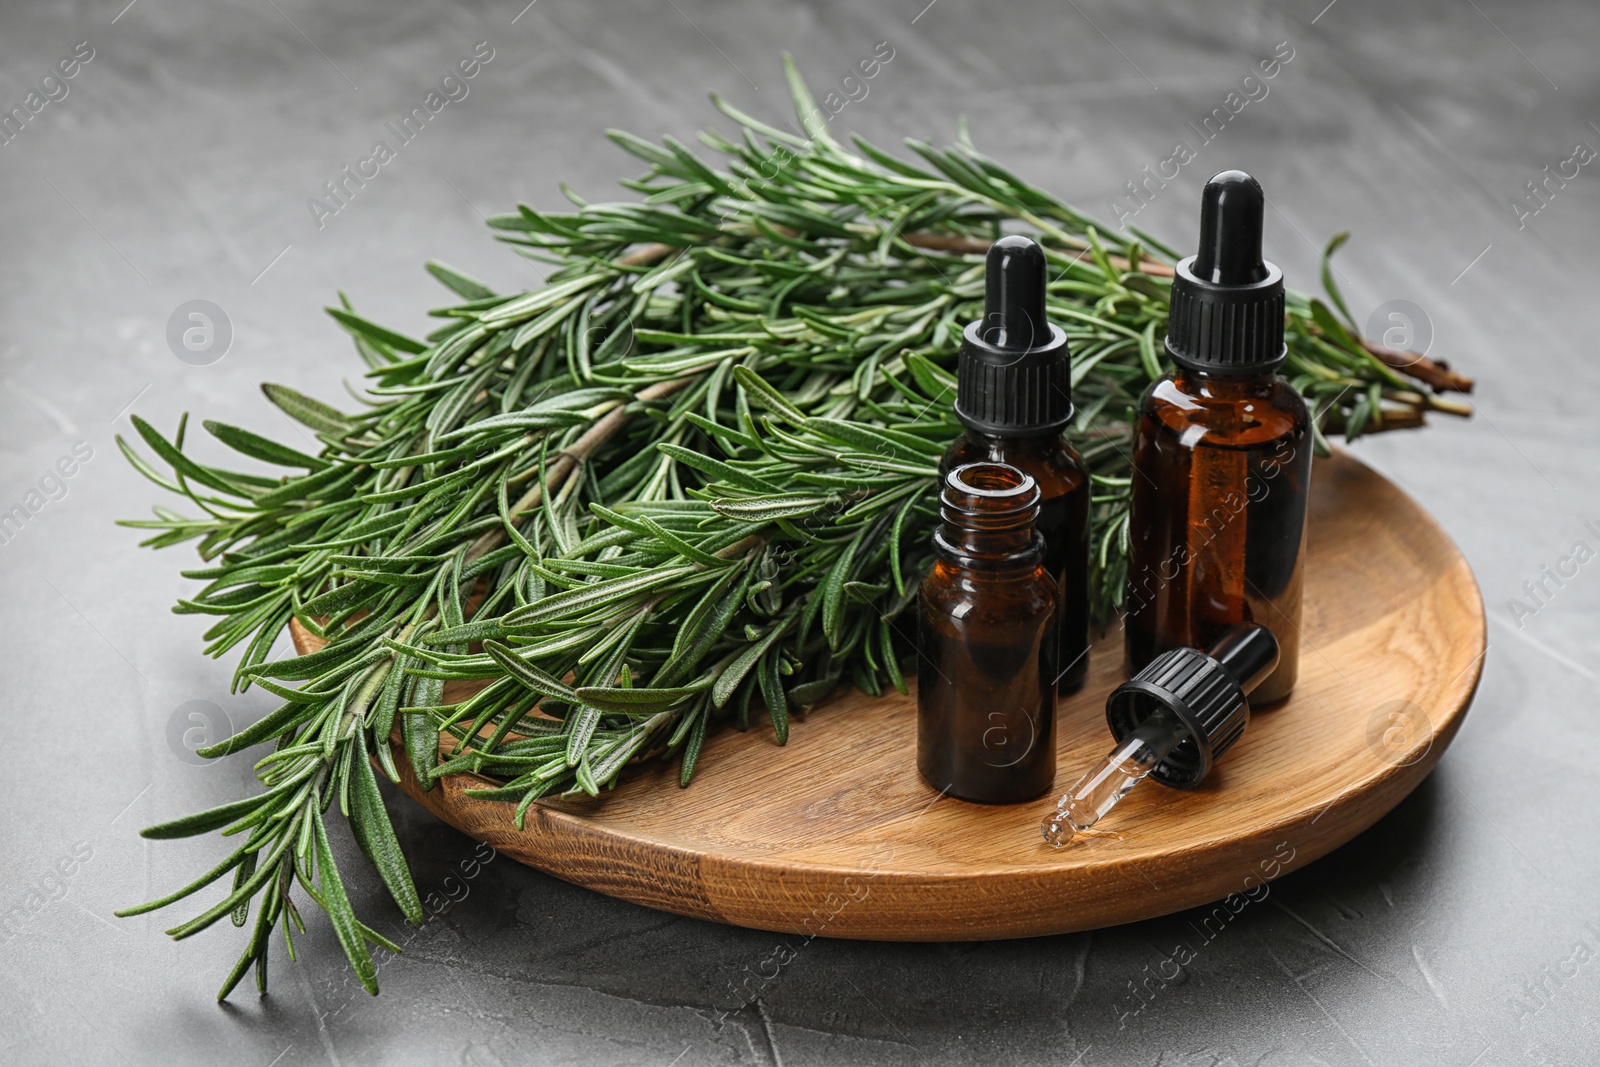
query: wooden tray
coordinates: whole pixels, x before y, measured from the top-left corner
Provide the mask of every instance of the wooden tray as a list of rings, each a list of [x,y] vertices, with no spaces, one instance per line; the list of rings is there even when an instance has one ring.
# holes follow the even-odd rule
[[[937,797],[915,771],[915,699],[894,693],[878,700],[851,690],[793,723],[788,747],[779,748],[768,729],[722,730],[707,741],[692,788],[679,790],[677,761],[630,769],[616,789],[596,800],[540,802],[517,832],[511,804],[467,798],[463,790],[485,780],[455,775],[424,794],[407,772],[401,788],[447,823],[525,863],[603,893],[683,915],[786,933],[883,940],[980,940],[1064,933],[1150,918],[1247,892],[1346,843],[1391,809],[1423,780],[1459,728],[1478,683],[1487,642],[1481,597],[1465,559],[1431,517],[1394,485],[1347,454],[1317,462],[1313,479],[1300,682],[1291,700],[1260,713],[1203,787],[1188,793],[1145,782],[1102,824],[1108,831],[1056,851],[1042,841],[1038,827],[1056,798],[1001,808]],[[1105,695],[1122,679],[1119,633],[1096,644],[1089,684],[1060,709],[1058,790],[1064,789],[1112,746],[1103,711]],[[294,642],[304,652],[316,641],[298,627]]]

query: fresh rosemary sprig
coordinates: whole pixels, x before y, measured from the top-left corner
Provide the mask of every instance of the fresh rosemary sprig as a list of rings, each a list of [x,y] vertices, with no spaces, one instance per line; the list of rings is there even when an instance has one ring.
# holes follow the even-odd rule
[[[790,719],[842,684],[903,690],[910,602],[927,559],[938,457],[960,430],[951,413],[953,353],[982,299],[982,252],[998,234],[1019,227],[1040,237],[1055,270],[1049,309],[1071,338],[1078,412],[1071,431],[1096,475],[1095,612],[1114,615],[1125,568],[1128,422],[1141,391],[1165,370],[1159,342],[1167,317],[1171,251],[1143,234],[1101,234],[1090,219],[960,142],[947,150],[908,141],[917,163],[833,138],[791,65],[788,72],[804,134],[780,131],[717,101],[741,134],[701,138],[724,162],[717,170],[670,137],[657,145],[617,132],[611,139],[650,166],[630,203],[578,204],[570,214],[523,209],[490,221],[522,253],[558,265],[544,289],[505,296],[438,263],[427,268],[461,298],[420,341],[362,319],[346,300],[329,312],[351,335],[367,367],[364,410],[344,412],[277,385],[266,396],[321,440],[315,457],[223,423],[205,426],[227,448],[293,473],[276,478],[204,465],[186,452],[186,419],[171,440],[136,416],[134,426],[165,472],[118,439],[136,469],[200,509],[196,519],[157,507],[148,545],[196,540],[208,567],[185,574],[208,584],[174,610],[219,616],[206,650],[216,656],[242,646],[234,687],[260,686],[284,704],[204,755],[220,756],[270,743],[254,796],[143,831],[157,840],[217,831],[241,843],[192,884],[122,915],[165,907],[232,874],[232,891],[170,934],[181,939],[227,916],[254,931],[218,996],[225,997],[253,964],[264,992],[271,932],[305,930],[294,891],[323,908],[364,986],[378,990],[366,944],[395,947],[354,917],[325,829],[335,804],[407,919],[420,923],[423,910],[377,788],[373,762],[395,782],[394,735],[422,787],[464,771],[500,780],[479,794],[515,802],[518,822],[540,796],[599,792],[639,758],[676,758],[687,786],[710,730],[764,715],[783,744]],[[1367,347],[1324,272],[1333,306],[1292,294],[1288,314],[1289,372],[1325,427],[1356,434],[1418,423],[1425,409],[1466,412],[1428,387],[1460,383],[1439,365]],[[292,618],[327,644],[316,652],[271,661],[270,646]]]

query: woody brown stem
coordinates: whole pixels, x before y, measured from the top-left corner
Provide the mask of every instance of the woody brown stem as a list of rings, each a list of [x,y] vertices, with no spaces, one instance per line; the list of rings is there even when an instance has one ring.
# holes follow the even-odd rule
[[[1388,431],[1421,428],[1427,424],[1425,414],[1420,410],[1404,408],[1400,409],[1387,409],[1370,417],[1361,431],[1362,436]],[[1323,419],[1322,430],[1327,434],[1343,432],[1346,421],[1342,412],[1331,412]]]
[[[1421,381],[1439,391],[1471,393],[1475,384],[1474,380],[1453,371],[1445,361],[1433,360],[1416,353],[1393,350],[1362,339],[1361,344],[1366,351],[1392,369]]]
[[[657,243],[643,245],[632,252],[620,257],[615,261],[618,265],[627,266],[647,265],[658,261],[665,256],[678,250],[675,246]]]
[[[629,404],[619,404],[587,429],[572,446],[560,453],[547,469],[544,480],[536,483],[510,508],[508,516],[514,524],[530,509],[538,505],[546,492],[558,489],[577,467],[623,426],[630,419]],[[693,379],[687,377],[654,383],[635,394],[632,402],[645,403],[668,396],[690,383]],[[468,550],[466,561],[471,562],[499,546],[506,536],[503,528],[485,532]]]
[[[914,247],[957,254],[984,254],[992,244],[990,240],[957,235],[915,233],[904,235],[903,240]],[[1138,272],[1153,277],[1171,278],[1174,274],[1171,267],[1157,261],[1141,258],[1138,264]],[[1113,266],[1122,270],[1132,269],[1127,258],[1119,255],[1109,255],[1108,258]],[[1074,260],[1081,261],[1090,258],[1090,252],[1080,251]]]

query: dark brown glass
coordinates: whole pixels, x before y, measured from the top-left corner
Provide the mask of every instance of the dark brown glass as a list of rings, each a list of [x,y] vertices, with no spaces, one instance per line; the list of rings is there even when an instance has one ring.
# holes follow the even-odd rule
[[[1162,651],[1183,646],[1207,648],[1233,624],[1250,621],[1271,629],[1282,650],[1278,668],[1252,693],[1252,704],[1273,702],[1287,696],[1296,682],[1300,635],[1304,545],[1312,453],[1310,414],[1297,391],[1284,378],[1271,374],[1232,378],[1181,369],[1153,383],[1143,396],[1136,426],[1125,634],[1128,671],[1136,672]]]
[[[1058,582],[1060,610],[1056,659],[1058,666],[1057,692],[1064,696],[1079,691],[1087,677],[1090,635],[1089,593],[1090,477],[1082,458],[1060,433],[1005,438],[970,431],[943,456],[941,473],[967,463],[983,461],[1007,464],[1034,478],[1041,496],[1040,513],[1034,527],[1045,539],[1044,569]]]
[[[1012,467],[990,462],[959,466],[947,474],[941,500],[941,525],[935,536],[936,565],[921,587],[919,601],[918,768],[932,788],[970,801],[1009,804],[1032,799],[1049,790],[1054,780],[1058,587],[1043,565],[1043,541],[1034,528],[1040,493],[1033,479]]]

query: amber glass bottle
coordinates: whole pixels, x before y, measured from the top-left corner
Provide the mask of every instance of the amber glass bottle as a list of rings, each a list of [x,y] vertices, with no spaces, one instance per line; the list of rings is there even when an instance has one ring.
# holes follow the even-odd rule
[[[1013,467],[990,462],[960,466],[945,476],[941,497],[941,524],[933,539],[937,560],[919,592],[918,766],[923,778],[936,789],[973,802],[1008,803],[1029,800],[1049,790],[1054,780],[1058,587],[1043,566],[1043,538],[1035,529],[1040,493],[1033,479]]]
[[[984,318],[967,326],[959,359],[956,413],[968,431],[944,456],[941,471],[980,461],[1009,464],[1032,477],[1042,498],[1036,528],[1045,542],[1044,567],[1058,584],[1060,605],[1057,689],[1062,696],[1080,689],[1087,674],[1089,641],[1089,474],[1080,455],[1062,435],[1072,416],[1070,353],[1064,331],[1048,322],[1045,308],[1046,260],[1039,246],[1024,236],[1007,236],[991,246],[986,263],[986,305]]]
[[[1264,199],[1259,183],[1243,172],[1229,170],[1212,178],[1203,192],[1200,252],[1177,264],[1166,347],[1178,370],[1153,383],[1142,398],[1136,424],[1125,632],[1128,670],[1136,673],[1160,653],[1179,647],[1208,647],[1233,625],[1250,621],[1269,628],[1281,648],[1278,666],[1252,695],[1262,705],[1284,698],[1293,688],[1297,674],[1306,519],[1313,443],[1309,412],[1297,391],[1276,372],[1284,360],[1282,271],[1260,258]]]

